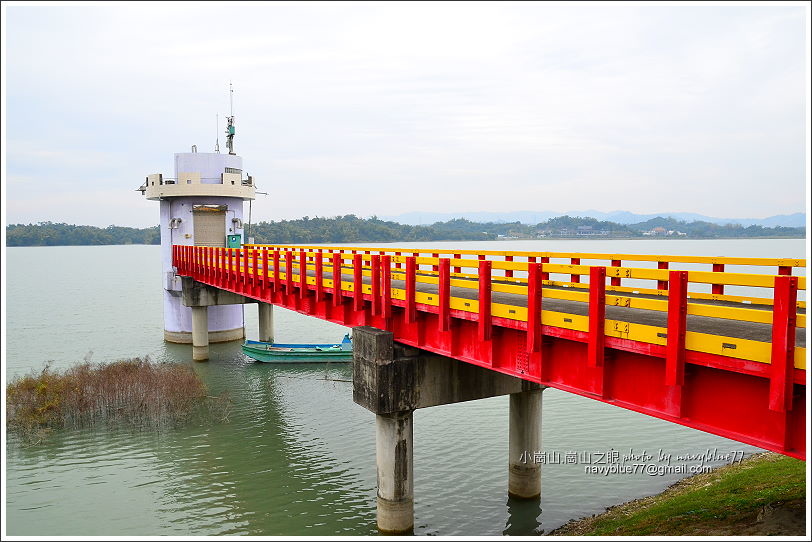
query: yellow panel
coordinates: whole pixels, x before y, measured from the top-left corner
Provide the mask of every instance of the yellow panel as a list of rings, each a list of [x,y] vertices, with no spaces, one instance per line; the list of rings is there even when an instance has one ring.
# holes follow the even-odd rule
[[[588,317],[584,316],[570,314],[551,311],[542,310],[542,324],[551,326],[580,331],[588,331]]]
[[[439,304],[439,296],[436,294],[429,294],[422,292],[415,292],[415,299],[416,303],[438,306]]]
[[[770,363],[771,349],[771,344],[757,341],[706,334],[687,331],[686,336],[686,349],[706,353],[766,363]]]
[[[521,321],[527,321],[527,309],[524,307],[520,307],[495,303],[492,303],[492,316]]]
[[[477,300],[473,300],[462,298],[455,297],[451,297],[449,305],[450,309],[458,310],[475,313],[479,313],[479,304]]]
[[[794,367],[798,369],[806,370],[806,348],[801,348],[799,347],[794,349]]]

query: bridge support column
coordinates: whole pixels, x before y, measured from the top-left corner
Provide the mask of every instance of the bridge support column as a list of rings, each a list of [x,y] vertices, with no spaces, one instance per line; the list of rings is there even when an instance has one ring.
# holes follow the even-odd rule
[[[273,305],[268,303],[258,302],[258,316],[259,340],[265,342],[273,342],[274,340]]]
[[[194,361],[203,361],[208,360],[209,356],[208,318],[208,306],[191,306],[192,316],[192,356]]]
[[[376,414],[376,452],[378,488],[377,495],[377,525],[381,534],[398,535],[412,533],[414,524],[413,497],[413,411],[403,411],[390,414]]]
[[[450,358],[396,343],[392,333],[367,326],[353,327],[353,401],[376,414],[376,447],[378,482],[377,517],[379,531],[386,534],[405,533],[413,531],[413,464],[412,459],[413,411],[417,409],[502,395],[515,394],[519,401],[517,425],[535,419],[538,423],[540,412],[540,394],[532,395],[532,390],[539,391],[541,385]],[[532,434],[538,443],[538,429],[535,433],[519,428],[517,446],[535,446]],[[533,475],[523,474],[523,486],[532,487]],[[525,495],[527,491],[518,489],[516,495]]]
[[[509,426],[509,461],[508,492],[511,497],[526,499],[540,498],[541,492],[541,465],[533,461],[534,453],[541,450],[541,423],[542,389],[510,394]]]

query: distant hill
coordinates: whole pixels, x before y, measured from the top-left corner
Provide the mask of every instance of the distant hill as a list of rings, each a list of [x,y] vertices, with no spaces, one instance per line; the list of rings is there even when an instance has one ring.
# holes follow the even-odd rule
[[[384,220],[413,225],[427,225],[462,218],[475,222],[538,224],[559,216],[582,217],[628,225],[641,223],[658,217],[669,218],[687,222],[698,221],[721,225],[731,224],[745,226],[754,225],[768,227],[804,227],[806,223],[806,212],[772,216],[760,219],[750,218],[723,218],[711,217],[695,213],[665,213],[637,214],[626,211],[601,212],[594,210],[570,211],[565,213],[552,211],[481,212],[445,213],[421,212],[411,212],[398,215],[379,217]]]

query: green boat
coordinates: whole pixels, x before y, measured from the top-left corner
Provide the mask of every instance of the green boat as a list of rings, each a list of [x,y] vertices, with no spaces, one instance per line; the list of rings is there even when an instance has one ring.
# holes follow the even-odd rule
[[[288,344],[246,340],[242,347],[243,352],[249,357],[258,361],[268,363],[297,363],[308,362],[312,363],[349,362],[353,355],[351,339],[347,333],[341,343],[333,344]]]

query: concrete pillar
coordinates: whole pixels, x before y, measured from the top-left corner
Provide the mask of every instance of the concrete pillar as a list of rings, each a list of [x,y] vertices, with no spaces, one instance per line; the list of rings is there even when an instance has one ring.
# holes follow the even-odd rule
[[[413,411],[404,411],[388,414],[376,414],[376,449],[377,471],[377,523],[379,531],[383,534],[391,535],[412,534],[414,525],[413,482]]]
[[[533,461],[534,452],[541,451],[541,421],[542,389],[538,389],[510,394],[509,419],[509,469],[508,492],[510,497],[525,499],[539,498],[541,494],[541,465]]]
[[[206,361],[209,357],[208,315],[208,306],[191,306],[192,314],[192,356],[194,361]]]
[[[258,302],[258,316],[259,340],[265,342],[274,342],[273,305],[268,303]]]

